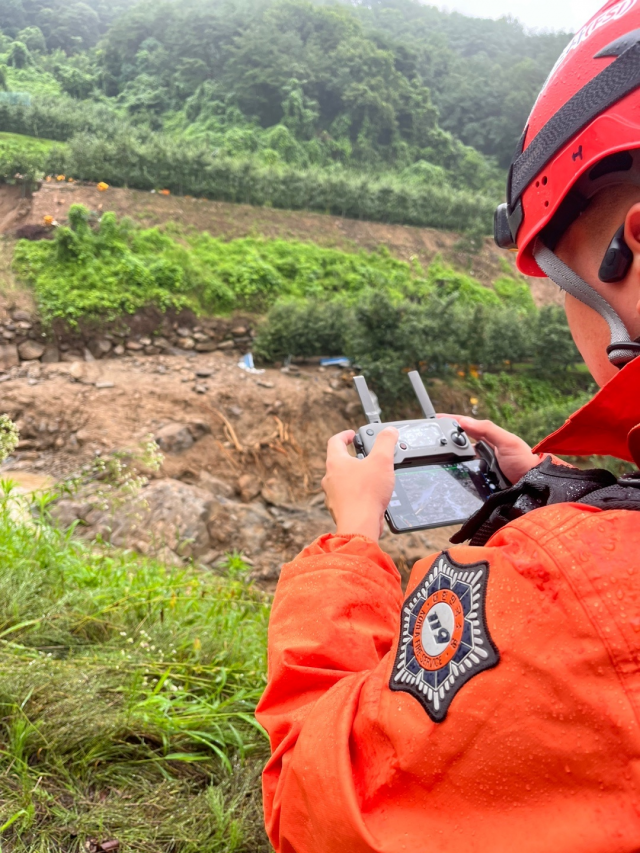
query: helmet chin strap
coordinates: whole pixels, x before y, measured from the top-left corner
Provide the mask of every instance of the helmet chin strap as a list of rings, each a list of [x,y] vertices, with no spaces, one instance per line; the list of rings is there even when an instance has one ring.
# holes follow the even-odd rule
[[[607,350],[609,360],[620,369],[640,355],[640,341],[633,341],[622,319],[610,304],[590,285],[581,278],[563,262],[538,238],[534,245],[533,254],[538,265],[547,276],[562,289],[584,304],[596,311],[608,324],[611,335],[611,343]]]

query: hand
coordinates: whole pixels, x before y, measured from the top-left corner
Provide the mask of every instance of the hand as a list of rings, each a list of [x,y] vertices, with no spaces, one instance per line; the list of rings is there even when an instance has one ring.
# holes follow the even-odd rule
[[[524,440],[500,427],[488,420],[477,420],[471,417],[452,415],[446,415],[456,419],[471,439],[478,441],[484,440],[494,451],[500,468],[509,481],[515,485],[527,472],[540,463],[541,459],[539,455],[533,453],[530,447]]]
[[[394,461],[394,451],[399,432],[390,426],[378,435],[372,453],[364,459],[357,459],[349,454],[347,447],[353,443],[355,432],[351,430],[333,436],[328,443],[326,474],[322,482],[326,497],[327,506],[335,521],[338,535],[361,534],[377,542],[383,532],[384,514],[389,504],[395,486]]]

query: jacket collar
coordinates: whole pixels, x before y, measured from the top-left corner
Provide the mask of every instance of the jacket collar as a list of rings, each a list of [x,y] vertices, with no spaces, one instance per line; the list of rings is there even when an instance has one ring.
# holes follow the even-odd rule
[[[622,369],[592,400],[577,412],[559,429],[540,443],[534,451],[576,456],[606,455],[634,462],[640,467],[640,358],[636,358]]]

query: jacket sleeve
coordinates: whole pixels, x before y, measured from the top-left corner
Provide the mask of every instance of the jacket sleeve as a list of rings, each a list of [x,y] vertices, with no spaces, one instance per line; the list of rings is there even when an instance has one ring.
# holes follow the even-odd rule
[[[322,718],[343,729],[347,738],[362,683],[390,651],[395,638],[402,601],[400,576],[392,560],[373,542],[361,536],[352,537],[328,535],[319,539],[301,553],[295,561],[284,566],[274,601],[269,632],[269,661],[268,686],[258,708],[257,718],[270,735],[272,756],[262,776],[267,830],[277,851],[295,850],[281,831],[282,800],[300,807],[299,819],[304,822],[304,802],[313,793],[307,790],[297,768],[291,773],[294,750],[308,717],[318,703],[323,702]],[[331,765],[344,763],[344,754],[331,749],[331,743],[327,743],[323,758]],[[341,778],[349,778],[348,767],[333,766],[326,771]],[[354,853],[359,847],[355,837],[348,849]],[[322,737],[313,749],[321,749]],[[363,825],[357,834],[366,833]]]

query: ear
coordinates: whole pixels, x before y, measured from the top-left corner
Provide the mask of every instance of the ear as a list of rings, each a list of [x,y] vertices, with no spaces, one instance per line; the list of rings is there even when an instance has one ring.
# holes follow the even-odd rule
[[[636,203],[631,207],[627,213],[625,221],[625,241],[633,253],[636,258],[640,256],[640,203]]]
[[[632,252],[634,256],[634,267],[637,271],[640,257],[640,203],[636,203],[628,210],[625,222],[625,241]],[[636,313],[640,318],[640,300],[638,300],[635,307]]]

